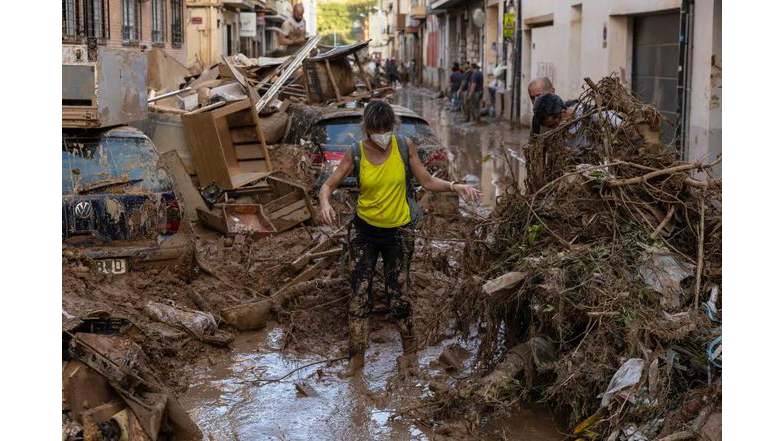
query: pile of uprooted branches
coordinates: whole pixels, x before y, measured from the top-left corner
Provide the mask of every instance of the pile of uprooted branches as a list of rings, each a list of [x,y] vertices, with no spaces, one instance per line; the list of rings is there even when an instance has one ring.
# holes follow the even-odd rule
[[[575,117],[543,135],[535,136],[524,148],[526,166],[525,189],[512,188],[499,200],[492,217],[474,230],[465,250],[463,290],[454,310],[464,331],[478,323],[481,331],[480,366],[485,366],[484,376],[436,398],[450,401],[435,418],[466,414],[467,408],[479,417],[503,410],[523,400],[544,402],[567,413],[577,435],[612,440],[688,439],[696,434],[710,412],[721,404],[720,359],[708,354],[707,345],[720,335],[721,239],[721,181],[712,176],[720,159],[707,163],[680,162],[676,150],[660,143],[661,117],[657,110],[631,96],[615,77],[607,77],[595,84],[588,78]],[[589,146],[578,150],[568,149],[564,140],[574,136],[587,138]]]

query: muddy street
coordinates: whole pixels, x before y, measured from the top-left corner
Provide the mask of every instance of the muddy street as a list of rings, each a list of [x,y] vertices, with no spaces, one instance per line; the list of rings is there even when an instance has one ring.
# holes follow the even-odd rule
[[[182,404],[204,433],[219,439],[352,440],[387,439],[391,440],[428,439],[439,437],[418,421],[416,409],[428,405],[426,399],[433,394],[432,381],[453,385],[474,372],[478,338],[475,333],[463,340],[447,326],[439,327],[441,335],[431,339],[419,352],[420,375],[413,378],[399,378],[397,360],[401,352],[400,337],[393,322],[379,305],[371,323],[370,342],[363,376],[344,380],[337,375],[346,363],[342,358],[347,342],[342,330],[345,326],[345,311],[339,307],[324,312],[332,329],[322,329],[322,335],[301,334],[292,341],[293,331],[284,323],[270,322],[264,330],[238,334],[228,353],[210,355],[198,368],[186,369],[191,378],[180,398]],[[453,124],[454,116],[444,109],[444,102],[427,90],[410,88],[399,91],[399,103],[415,110],[426,118],[453,155],[457,176],[476,186],[481,186],[486,198],[476,211],[488,211],[502,183],[505,164],[502,149],[525,133],[494,124],[479,126]],[[484,439],[561,440],[563,427],[542,407],[515,411],[482,430]],[[454,242],[436,240],[429,243],[417,241],[417,256],[429,255],[415,264],[414,285],[424,288],[412,295],[425,297],[436,294],[426,280],[433,276],[447,277],[424,261],[431,253],[445,257],[454,270],[459,246]],[[459,371],[447,371],[439,359],[445,348],[456,345],[469,350]],[[419,304],[423,316],[433,309],[425,300]],[[482,158],[491,154],[495,156],[483,162]],[[425,254],[425,246],[434,250]]]

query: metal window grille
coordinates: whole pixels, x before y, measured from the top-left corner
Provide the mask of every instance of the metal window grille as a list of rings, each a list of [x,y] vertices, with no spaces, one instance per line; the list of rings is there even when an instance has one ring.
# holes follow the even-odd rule
[[[62,3],[63,7],[62,24],[62,34],[63,38],[75,38],[79,36],[78,29],[78,19],[77,0],[63,0]]]
[[[151,13],[152,25],[152,42],[157,43],[164,43],[166,39],[165,31],[166,27],[166,15],[165,0],[152,0],[152,9]]]
[[[108,16],[108,0],[83,0],[86,37],[94,37],[100,39],[107,39],[109,36],[109,31],[108,27],[109,23]]]
[[[179,44],[183,43],[183,25],[182,21],[183,17],[182,11],[183,12],[182,0],[171,0],[171,40],[173,44]]]
[[[139,41],[141,26],[141,3],[137,0],[122,0],[123,18],[122,36],[124,42],[137,42]]]

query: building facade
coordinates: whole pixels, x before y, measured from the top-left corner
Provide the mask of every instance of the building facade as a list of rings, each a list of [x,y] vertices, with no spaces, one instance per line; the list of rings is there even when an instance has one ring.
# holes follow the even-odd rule
[[[146,48],[158,47],[183,64],[187,64],[187,46],[185,36],[185,0],[62,0],[62,43],[67,44],[85,44],[89,38],[95,38],[97,44],[109,47]]]
[[[533,78],[548,76],[553,82],[557,93],[566,99],[577,98],[582,91],[585,76],[597,79],[615,73],[637,97],[658,107],[668,122],[663,129],[663,139],[679,151],[683,159],[694,161],[715,159],[721,151],[721,0],[432,0],[428,5],[427,33],[422,42],[426,56],[422,82],[431,87],[444,91],[452,62],[478,62],[487,78],[490,73],[498,74],[499,86],[494,105],[497,115],[516,123],[527,125],[532,116],[532,106],[525,89]]]
[[[188,50],[187,55],[188,63],[201,62],[208,65],[220,62],[222,56],[228,56],[241,53],[249,57],[258,57],[264,53],[265,45],[265,16],[270,10],[266,5],[274,0],[265,1],[258,0],[186,0],[187,12],[186,37]],[[251,19],[254,14],[256,18],[255,22]]]

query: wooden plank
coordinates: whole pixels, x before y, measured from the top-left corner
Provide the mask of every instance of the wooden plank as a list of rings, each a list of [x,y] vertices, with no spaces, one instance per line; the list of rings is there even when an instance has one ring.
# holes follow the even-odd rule
[[[220,140],[220,145],[224,158],[225,163],[229,174],[232,175],[239,172],[239,168],[238,161],[232,140],[230,130],[229,130],[226,118],[220,117],[222,118],[215,118],[214,123],[217,134]]]
[[[175,150],[171,150],[162,155],[163,160],[166,167],[174,181],[176,187],[183,200],[186,219],[190,221],[198,221],[198,216],[195,209],[200,208],[207,211],[207,206],[200,194],[192,182],[183,162]]]
[[[255,125],[253,126],[244,127],[236,128],[229,128],[232,142],[235,144],[260,143]]]
[[[299,200],[295,202],[287,205],[273,212],[270,212],[270,219],[279,219],[284,217],[297,210],[302,208],[306,208],[304,200]]]
[[[238,162],[240,172],[245,173],[268,172],[266,160],[262,159],[255,159],[253,160],[242,160]]]
[[[341,95],[336,81],[333,75],[331,68],[329,59],[325,59],[326,70],[331,83],[334,89],[335,93],[336,96],[339,101],[343,99]]]
[[[254,120],[251,112],[238,112],[227,116],[228,123],[230,128],[241,127],[251,127],[255,125],[255,120]]]
[[[223,106],[228,102],[224,101],[221,101],[217,102],[201,108],[193,110],[193,111],[186,113],[186,115],[192,115],[206,112]]]
[[[371,84],[362,66],[357,52],[354,52],[353,55],[361,77],[367,86],[368,90],[372,91],[373,89]]]
[[[318,272],[323,268],[331,264],[334,259],[329,257],[320,260],[302,272],[286,284],[272,295],[273,297],[279,293],[283,292],[291,286],[301,282],[307,281],[315,277]]]
[[[263,153],[261,148],[261,144],[257,143],[252,144],[235,144],[235,149],[236,157],[240,160],[264,159]]]
[[[227,105],[213,112],[213,116],[216,118],[222,118],[239,111],[250,107],[250,102],[247,100],[240,100]]]
[[[288,180],[279,177],[273,176],[268,177],[268,182],[271,185],[275,185],[276,183],[280,185],[286,185],[292,188],[296,188],[297,190],[302,196],[306,203],[307,208],[310,213],[311,218],[316,218],[315,213],[309,197],[308,196],[308,192],[304,186],[298,184]]]
[[[250,113],[252,113],[256,128],[258,138],[261,142],[262,150],[266,163],[266,171],[272,171],[273,169],[271,162],[269,153],[267,147],[266,139],[262,129],[259,117],[258,112],[254,111]]]
[[[235,189],[251,183],[267,176],[270,172],[242,172],[231,176],[232,187],[229,188]]]
[[[206,226],[225,235],[228,232],[225,221],[222,211],[216,210],[212,211],[204,210],[200,208],[197,208],[196,211],[198,219]]]
[[[232,181],[223,151],[217,129],[215,125],[215,121],[209,113],[201,113],[197,114],[187,114],[182,116],[183,127],[185,131],[189,146],[192,159],[201,185],[207,186],[212,182],[224,189],[232,188]]]
[[[297,201],[302,196],[297,192],[293,191],[281,197],[280,197],[265,205],[265,210],[270,213],[275,212],[280,209]]]

